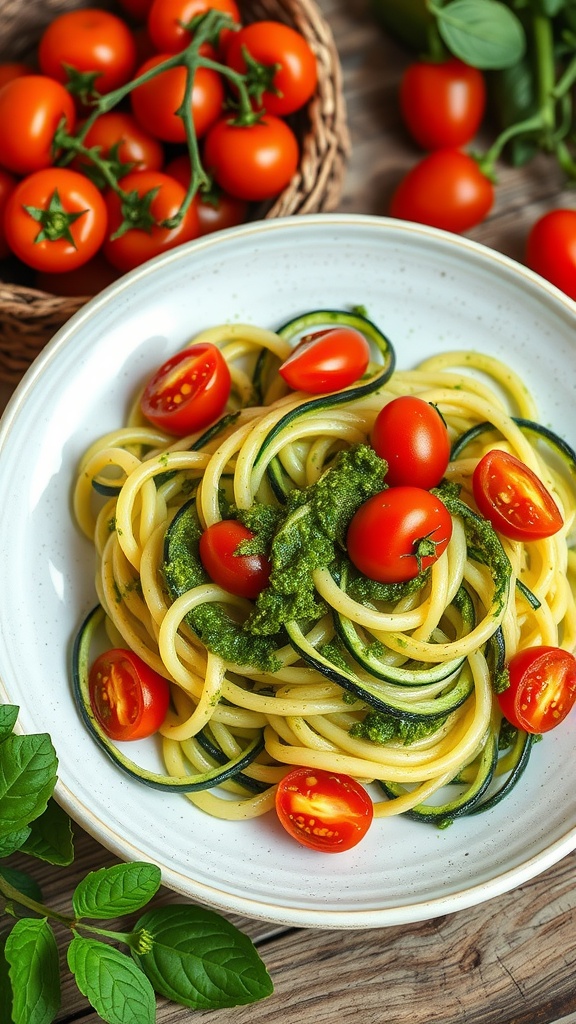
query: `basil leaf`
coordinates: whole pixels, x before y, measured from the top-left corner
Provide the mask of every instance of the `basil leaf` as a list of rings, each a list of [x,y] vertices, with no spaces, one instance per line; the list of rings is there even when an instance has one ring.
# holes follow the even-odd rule
[[[156,894],[161,882],[160,870],[152,864],[141,862],[128,864],[120,864],[90,872],[78,885],[73,895],[73,906],[76,917],[114,918],[142,908]]]
[[[273,990],[272,982],[251,940],[226,920],[208,909],[181,904],[149,910],[137,923],[134,931],[143,930],[150,948],[143,952],[132,949],[132,955],[150,980],[156,992],[184,1006],[203,1009],[227,1007],[250,1003],[270,995]]]
[[[55,865],[64,866],[69,865],[73,862],[74,856],[73,839],[70,819],[67,814],[54,799],[50,799],[45,812],[31,823],[30,835],[21,846],[22,852]]]
[[[19,709],[17,706],[9,705],[0,705],[0,742],[12,733],[17,719]]]
[[[0,938],[0,992],[3,996],[0,1000],[0,1024],[13,1024],[12,1015],[12,993],[9,975],[9,967],[5,953],[5,938]]]
[[[10,966],[9,973],[13,996],[12,1016],[14,1024],[51,1024],[59,1009],[61,1000],[58,951],[53,932],[46,919],[35,919],[27,918],[16,922],[6,940],[5,955]]]
[[[156,1013],[156,999],[150,982],[130,958],[113,947],[97,940],[75,936],[68,948],[68,964],[74,976],[78,987],[102,1019],[110,1024],[154,1024]]]
[[[27,826],[22,829],[18,830],[0,838],[0,858],[4,858],[21,849],[32,830]]]
[[[58,761],[48,733],[23,736],[11,734],[0,745],[0,838],[23,828],[44,812],[55,785]]]
[[[42,900],[42,893],[39,885],[31,876],[24,872],[2,865],[0,868],[0,876],[4,879],[12,886],[25,896],[39,902]],[[40,915],[19,904],[14,906],[14,912],[17,917],[33,917],[37,918]]]
[[[498,0],[455,0],[440,8],[434,7],[439,32],[444,42],[453,54],[465,62],[480,69],[497,69],[511,66],[523,57],[526,47],[526,38],[522,24],[510,8]]]

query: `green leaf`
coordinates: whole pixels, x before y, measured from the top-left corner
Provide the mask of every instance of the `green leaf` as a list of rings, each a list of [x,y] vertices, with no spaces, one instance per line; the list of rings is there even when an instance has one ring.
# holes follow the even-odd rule
[[[119,864],[109,868],[102,868],[89,874],[80,882],[73,895],[73,907],[77,917],[113,918],[138,910],[148,903],[158,890],[161,882],[160,870],[154,865],[142,861],[129,864]]]
[[[0,858],[4,858],[21,849],[31,832],[30,827],[25,827],[0,838]]]
[[[70,819],[68,815],[52,797],[48,802],[46,810],[41,816],[31,823],[31,834],[21,847],[23,852],[54,865],[66,866],[72,863],[74,858],[73,836]]]
[[[13,995],[13,1006],[12,1015],[14,1024],[51,1024],[60,1007],[60,986],[58,950],[52,930],[46,919],[34,919],[28,918],[16,922],[6,941],[6,958],[10,966],[9,973]]]
[[[40,887],[34,878],[25,872],[2,865],[0,868],[0,876],[4,879],[12,886],[25,896],[39,902],[42,900],[42,893]],[[18,917],[38,917],[36,913],[19,904],[14,906],[14,911]]]
[[[55,785],[58,761],[48,733],[22,736],[12,734],[0,744],[0,838],[23,828],[44,812]]]
[[[6,959],[5,950],[6,941],[3,936],[0,940],[0,1024],[13,1024],[12,1019],[12,992],[9,974],[9,966]]]
[[[526,47],[526,39],[523,27],[519,19],[510,8],[498,0],[455,0],[441,8],[434,6],[439,32],[444,42],[453,54],[465,62],[480,69],[497,69],[511,66],[523,57]]]
[[[9,705],[0,705],[0,742],[12,733],[17,719],[19,709],[17,706]]]
[[[273,990],[272,981],[251,940],[226,920],[211,910],[184,904],[174,905],[150,910],[137,923],[134,931],[143,930],[150,948],[145,951],[133,951],[133,955],[152,983],[156,992],[184,1006],[205,1009],[235,1006],[250,1003],[270,995]]]
[[[156,1002],[153,989],[148,979],[130,958],[113,947],[97,940],[75,936],[68,948],[68,963],[80,990],[103,1020],[111,1024],[154,1024],[156,1013]]]

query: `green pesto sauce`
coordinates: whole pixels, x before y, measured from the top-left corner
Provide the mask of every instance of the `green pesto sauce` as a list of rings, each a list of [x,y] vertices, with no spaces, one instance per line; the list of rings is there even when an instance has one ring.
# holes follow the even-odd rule
[[[378,711],[369,711],[363,720],[354,724],[350,729],[350,735],[355,738],[367,740],[377,744],[385,744],[397,738],[407,745],[435,732],[441,727],[445,719],[436,719],[432,722],[411,720],[385,714]]]

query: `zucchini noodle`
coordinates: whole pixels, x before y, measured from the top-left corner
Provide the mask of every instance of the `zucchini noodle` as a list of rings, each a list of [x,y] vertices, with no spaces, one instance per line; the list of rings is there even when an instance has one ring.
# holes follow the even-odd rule
[[[214,326],[189,342],[216,344],[231,367],[232,390],[226,414],[200,434],[176,439],[146,423],[135,399],[126,423],[89,447],[79,467],[74,494],[75,521],[95,547],[95,590],[111,646],[127,646],[171,683],[171,703],[157,742],[165,768],[164,785],[207,776],[208,783],[181,787],[187,798],[206,813],[233,821],[258,816],[273,808],[275,786],[293,765],[340,772],[358,779],[372,790],[376,817],[406,814],[441,825],[493,803],[517,781],[532,744],[516,730],[505,743],[496,693],[513,653],[528,646],[549,645],[572,651],[576,645],[575,557],[568,544],[574,529],[576,460],[565,442],[538,426],[537,404],[524,383],[506,364],[485,354],[459,350],[432,356],[412,370],[395,370],[393,350],[384,335],[360,313],[325,311],[300,318],[276,333],[253,325]],[[453,531],[447,549],[414,586],[395,585],[387,594],[359,589],[359,575],[337,542],[329,564],[312,565],[308,577],[319,613],[306,620],[284,616],[276,629],[254,628],[255,603],[231,594],[205,576],[197,552],[197,538],[208,526],[259,508],[281,511],[291,492],[317,488],[344,454],[369,446],[374,421],[383,405],[400,395],[416,395],[439,408],[454,449],[444,480],[436,491],[452,515]],[[564,527],[552,537],[527,543],[500,538],[475,509],[471,480],[476,463],[494,447],[510,453],[529,466],[546,486],[562,514]],[[351,387],[318,397],[288,390],[276,370],[308,326],[351,324],[363,330],[374,351],[364,378]],[[306,502],[278,523],[277,534],[286,541],[306,523]],[[256,647],[239,662],[233,652],[252,650],[248,645],[225,648],[215,638],[221,624]],[[181,564],[175,577],[172,563],[182,559],[182,537],[196,561],[192,587]],[[208,617],[202,630],[193,615],[200,609]],[[84,717],[99,740],[97,727],[88,711]]]

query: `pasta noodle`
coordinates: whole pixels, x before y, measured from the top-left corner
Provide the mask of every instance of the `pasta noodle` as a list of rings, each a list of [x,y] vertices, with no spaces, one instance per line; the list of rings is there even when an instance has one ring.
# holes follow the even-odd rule
[[[485,354],[459,350],[430,357],[411,370],[394,370],[372,388],[353,387],[320,400],[287,389],[275,371],[291,350],[291,337],[250,325],[212,327],[192,340],[217,345],[232,369],[232,396],[226,417],[202,435],[176,439],[146,424],[135,401],[127,423],[91,446],[79,468],[74,497],[75,519],[96,550],[96,594],[104,611],[110,641],[130,648],[170,681],[173,699],[159,738],[167,774],[177,780],[215,770],[217,752],[226,760],[238,758],[254,738],[263,735],[263,749],[240,773],[213,789],[185,793],[204,812],[234,821],[264,814],[274,805],[274,786],[293,765],[345,773],[365,783],[380,783],[375,800],[375,816],[385,817],[428,807],[450,808],[435,816],[446,821],[474,802],[453,795],[472,792],[488,759],[493,762],[488,781],[493,788],[517,763],[523,737],[513,739],[500,757],[496,751],[502,718],[493,691],[499,663],[523,647],[541,644],[573,650],[576,645],[575,558],[568,546],[576,511],[570,479],[548,446],[523,425],[539,420],[534,398],[511,368]],[[448,547],[426,574],[423,586],[402,590],[392,599],[362,599],[349,584],[349,568],[324,565],[311,569],[316,598],[322,610],[313,621],[285,622],[268,662],[240,664],[218,652],[207,633],[201,640],[191,618],[195,609],[213,607],[240,632],[254,605],[207,579],[175,595],[166,576],[167,537],[185,510],[190,510],[201,530],[221,520],[230,506],[240,514],[254,505],[280,507],[283,490],[313,488],[341,453],[368,444],[378,410],[396,395],[417,395],[439,408],[453,442],[470,431],[447,468],[446,481],[474,516],[471,476],[479,459],[495,446],[518,457],[539,476],[561,511],[565,527],[552,537],[526,544],[501,538],[499,556],[481,558],[470,536],[470,520],[453,512],[453,531]],[[381,741],[365,727],[387,706],[410,722],[428,721],[434,727]],[[375,356],[365,380],[378,380],[379,363]],[[506,580],[498,575],[503,564],[508,566]]]

